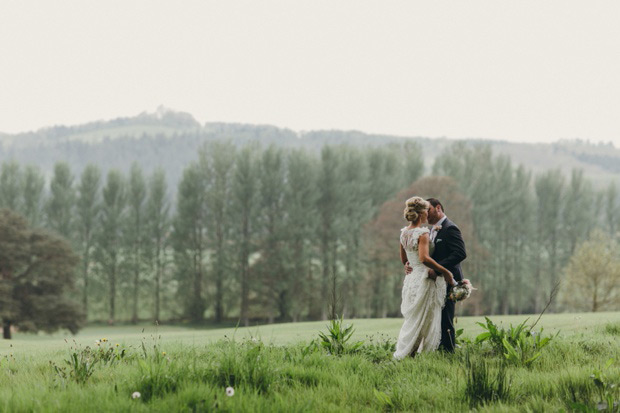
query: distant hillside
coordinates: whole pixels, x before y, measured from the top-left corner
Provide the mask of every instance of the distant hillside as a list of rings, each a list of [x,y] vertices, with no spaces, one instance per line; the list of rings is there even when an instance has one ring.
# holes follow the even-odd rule
[[[172,111],[161,107],[154,113],[143,113],[134,117],[119,118],[108,121],[100,121],[74,126],[56,126],[19,134],[0,134],[0,162],[13,159],[22,164],[33,164],[39,166],[46,175],[50,174],[55,162],[65,161],[71,164],[77,174],[89,163],[95,163],[105,170],[116,168],[126,172],[133,161],[138,161],[147,172],[160,165],[166,169],[169,181],[173,185],[177,182],[186,164],[196,159],[197,150],[208,140],[228,139],[236,143],[259,142],[264,145],[272,144],[287,148],[301,147],[312,150],[318,150],[325,144],[348,144],[356,146],[383,145],[408,139],[421,143],[425,155],[427,171],[431,169],[433,160],[456,140],[441,138],[405,137],[370,134],[354,131],[323,130],[299,133],[291,130],[267,125],[256,125],[221,123],[209,123],[202,125],[189,114]],[[532,144],[466,139],[466,143],[474,145],[486,144],[491,145],[495,153],[507,155],[517,164],[522,164],[536,173],[550,168],[560,168],[568,174],[572,168],[580,168],[600,187],[614,180],[620,181],[620,150],[611,144],[594,145],[583,141],[562,141],[551,144]]]

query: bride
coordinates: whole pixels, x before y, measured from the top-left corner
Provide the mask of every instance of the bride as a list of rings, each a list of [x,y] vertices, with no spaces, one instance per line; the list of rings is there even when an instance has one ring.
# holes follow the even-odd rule
[[[402,290],[401,311],[404,317],[404,322],[400,331],[394,355],[394,359],[402,359],[409,355],[413,356],[423,351],[433,351],[438,348],[441,338],[441,325],[442,309],[445,303],[446,295],[446,283],[456,286],[452,273],[431,258],[429,249],[434,247],[429,239],[429,229],[420,225],[427,223],[429,202],[419,197],[412,197],[406,201],[404,216],[410,225],[401,230],[400,241],[400,254],[403,264],[408,263],[414,270],[406,275]],[[433,279],[428,277],[428,267],[443,276]]]

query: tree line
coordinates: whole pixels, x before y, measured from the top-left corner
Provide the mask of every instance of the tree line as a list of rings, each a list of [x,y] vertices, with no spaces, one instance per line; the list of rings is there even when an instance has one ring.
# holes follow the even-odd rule
[[[67,163],[57,163],[48,186],[37,167],[4,162],[0,176],[0,206],[21,213],[32,226],[44,226],[68,240],[82,260],[75,274],[81,294],[81,301],[89,320],[136,321],[141,319],[202,321],[206,318],[219,322],[229,319],[281,321],[325,318],[330,310],[326,299],[334,285],[338,285],[338,305],[363,315],[363,305],[355,300],[363,261],[362,234],[364,226],[383,202],[423,173],[422,150],[411,142],[367,149],[344,146],[325,146],[320,153],[252,144],[239,147],[229,142],[212,142],[203,146],[195,160],[186,166],[173,197],[166,183],[166,171],[159,169],[147,177],[135,162],[126,176],[114,169],[104,177],[96,165],[89,165],[76,177]]]
[[[80,258],[74,273],[83,309],[90,321],[188,320],[192,322],[238,320],[246,326],[251,320],[264,322],[314,320],[341,314],[351,317],[399,316],[402,269],[398,261],[398,230],[407,223],[402,218],[403,201],[411,195],[436,196],[444,201],[447,214],[462,228],[468,248],[466,271],[480,290],[463,307],[464,314],[523,313],[540,311],[555,284],[564,278],[564,268],[594,227],[613,237],[617,234],[620,208],[615,185],[599,192],[577,169],[568,177],[554,169],[535,176],[523,167],[513,165],[508,157],[494,155],[488,146],[457,143],[436,159],[430,176],[424,177],[423,149],[411,142],[368,148],[328,144],[319,151],[216,141],[203,145],[195,160],[186,165],[174,192],[167,186],[166,171],[160,168],[147,176],[136,162],[127,174],[112,169],[103,177],[99,166],[90,164],[76,177],[67,163],[57,163],[48,185],[36,166],[23,166],[11,161],[3,163],[0,178],[0,206],[21,213],[32,227],[44,227],[67,239]],[[571,300],[554,302],[552,310],[559,311],[572,308]]]

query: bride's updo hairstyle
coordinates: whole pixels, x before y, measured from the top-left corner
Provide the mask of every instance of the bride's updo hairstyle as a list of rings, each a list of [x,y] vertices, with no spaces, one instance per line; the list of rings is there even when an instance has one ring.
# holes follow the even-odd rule
[[[417,221],[421,213],[429,208],[429,202],[420,197],[411,197],[406,202],[406,206],[404,210],[404,217],[407,221],[412,222]]]

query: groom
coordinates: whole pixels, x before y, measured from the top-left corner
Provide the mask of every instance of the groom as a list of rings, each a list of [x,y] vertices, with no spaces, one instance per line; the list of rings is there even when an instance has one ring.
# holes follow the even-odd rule
[[[428,198],[427,200],[430,204],[428,215],[428,221],[432,226],[430,234],[430,240],[434,242],[435,246],[434,250],[431,256],[439,264],[449,270],[453,274],[455,281],[459,282],[463,280],[463,277],[460,264],[466,257],[466,252],[464,242],[460,230],[445,214],[443,206],[439,200],[435,198]],[[440,345],[445,350],[449,352],[453,352],[455,343],[455,331],[453,323],[455,311],[455,302],[447,298],[448,291],[447,289],[445,306],[442,311],[442,318],[441,323],[442,335]],[[435,271],[429,269],[428,277],[434,280],[438,275]],[[413,270],[407,264],[405,272],[409,273]]]

